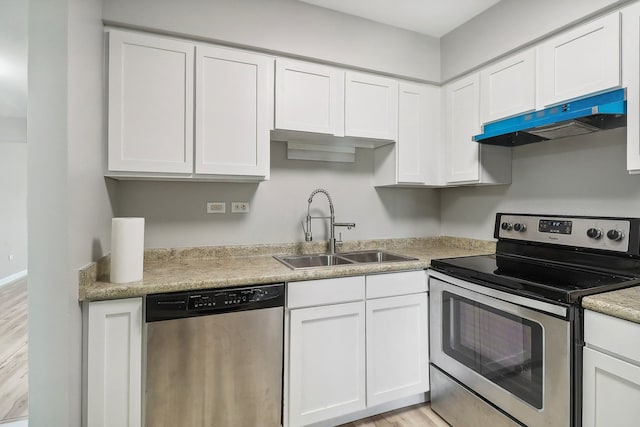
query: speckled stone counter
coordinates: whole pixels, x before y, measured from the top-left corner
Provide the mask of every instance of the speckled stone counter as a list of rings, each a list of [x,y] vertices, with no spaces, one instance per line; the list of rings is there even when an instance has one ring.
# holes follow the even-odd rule
[[[144,276],[142,281],[122,284],[110,283],[108,275],[109,267],[109,257],[104,258],[80,271],[79,301],[102,300],[143,296],[147,294],[202,289],[340,277],[395,271],[422,269],[428,268],[432,259],[495,253],[495,242],[451,237],[421,238],[377,240],[346,242],[339,252],[375,249],[381,249],[416,258],[412,261],[343,265],[310,269],[292,270],[272,257],[278,255],[321,253],[326,251],[326,243],[304,243],[273,245],[230,246],[169,249],[151,249],[145,251]]]
[[[640,286],[600,294],[583,298],[582,303],[583,308],[595,311],[612,316],[637,323],[640,323]]]

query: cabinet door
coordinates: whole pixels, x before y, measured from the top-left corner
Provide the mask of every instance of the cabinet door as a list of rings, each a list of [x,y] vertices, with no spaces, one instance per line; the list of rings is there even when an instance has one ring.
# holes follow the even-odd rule
[[[620,17],[618,11],[602,18],[565,32],[547,41],[543,42],[539,48],[539,58],[541,62],[540,91],[541,103],[545,106],[551,105],[593,93],[620,86]]]
[[[445,142],[446,146],[445,169],[447,183],[453,183],[478,182],[480,178],[479,151],[479,144],[472,140],[473,135],[480,133],[479,92],[479,73],[475,73],[449,84],[445,88],[445,131],[446,135]]]
[[[622,10],[622,30],[623,62],[623,84],[627,89],[627,168],[630,173],[640,173],[640,4],[637,3]]]
[[[421,184],[425,183],[428,158],[428,145],[436,143],[437,134],[433,135],[432,128],[428,126],[429,115],[434,113],[430,107],[430,102],[439,97],[439,92],[435,94],[430,88],[425,85],[406,83],[400,83],[399,90],[397,161],[397,183],[414,183]]]
[[[194,44],[157,37],[118,31],[109,32],[109,48],[108,169],[112,171],[188,173],[193,172],[193,126]]]
[[[366,300],[367,344],[367,405],[372,406],[428,391],[429,387],[428,366],[428,314],[427,293],[416,294],[370,300]]]
[[[393,140],[397,140],[398,126],[398,83],[393,79],[361,73],[351,72],[346,72],[345,83],[345,136]]]
[[[275,121],[277,129],[311,132],[344,136],[344,71],[331,67],[297,61],[286,60],[278,58],[276,62],[276,116]]]
[[[87,382],[86,398],[86,425],[94,427],[139,427],[141,423],[141,397],[142,377],[141,373],[142,359],[141,353],[142,337],[142,298],[93,302],[85,304],[86,328],[86,354],[87,372],[85,377]]]
[[[486,68],[480,72],[480,87],[482,124],[530,111],[535,110],[535,95],[536,91],[535,80],[535,49],[530,49]]]
[[[640,365],[633,364],[586,347],[583,354],[583,427],[606,427],[610,426],[623,427],[637,427],[640,415]]]
[[[364,302],[359,302],[295,310],[290,311],[290,324],[289,395],[290,410],[289,421],[290,426],[301,426],[365,409],[365,313]]]
[[[251,53],[209,46],[197,46],[196,55],[196,151],[195,173],[200,174],[211,174],[237,176],[268,176],[270,131],[272,126],[273,74],[274,59]]]

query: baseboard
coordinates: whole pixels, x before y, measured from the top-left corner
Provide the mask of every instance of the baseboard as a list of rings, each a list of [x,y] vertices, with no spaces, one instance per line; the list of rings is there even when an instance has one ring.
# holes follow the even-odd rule
[[[4,278],[0,279],[0,287],[11,284],[17,281],[27,277],[28,270],[24,270],[19,272],[18,272]]]
[[[430,400],[430,393],[426,392],[389,402],[357,412],[312,424],[308,427],[327,427],[345,424],[365,418],[402,408],[418,404],[424,403]]]

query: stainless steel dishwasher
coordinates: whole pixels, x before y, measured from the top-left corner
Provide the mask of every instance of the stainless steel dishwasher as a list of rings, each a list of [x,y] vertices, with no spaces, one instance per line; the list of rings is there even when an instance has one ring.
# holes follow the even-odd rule
[[[146,427],[209,427],[280,426],[282,419],[282,395],[284,284],[148,295],[146,299],[145,332],[145,399],[144,422]]]

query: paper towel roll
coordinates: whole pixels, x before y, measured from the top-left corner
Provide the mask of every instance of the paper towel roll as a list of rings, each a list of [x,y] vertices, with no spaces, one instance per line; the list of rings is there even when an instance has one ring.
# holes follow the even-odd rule
[[[113,283],[123,283],[142,280],[143,276],[144,240],[144,218],[112,218],[111,243],[111,266],[110,281]]]

